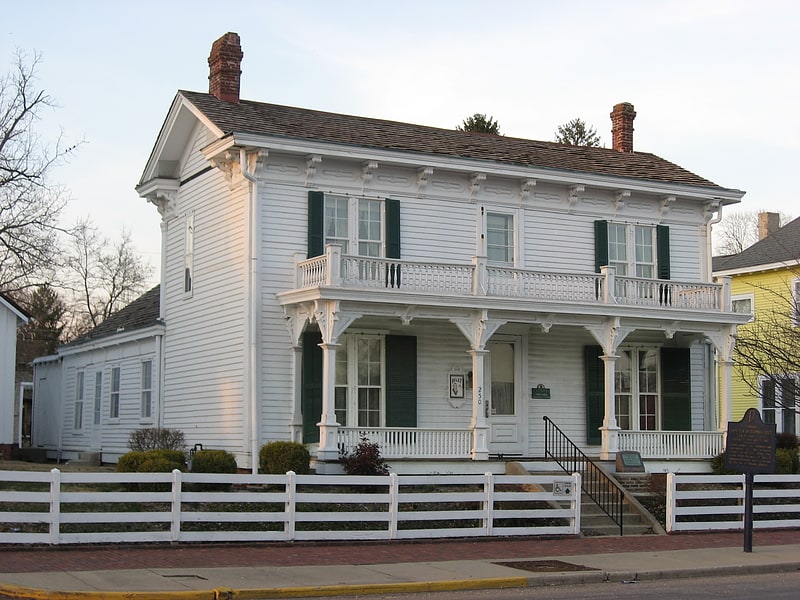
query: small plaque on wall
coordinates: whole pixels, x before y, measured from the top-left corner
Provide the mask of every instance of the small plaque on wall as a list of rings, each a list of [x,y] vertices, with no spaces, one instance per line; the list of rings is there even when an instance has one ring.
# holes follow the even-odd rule
[[[550,388],[544,387],[543,383],[538,385],[538,386],[531,389],[531,397],[534,399],[551,399],[551,392]]]

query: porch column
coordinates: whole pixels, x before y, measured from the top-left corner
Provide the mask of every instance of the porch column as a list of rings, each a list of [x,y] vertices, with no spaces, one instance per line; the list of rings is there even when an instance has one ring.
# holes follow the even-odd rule
[[[719,401],[720,413],[719,418],[720,420],[719,425],[720,431],[727,431],[728,422],[732,420],[731,395],[732,369],[734,363],[730,360],[718,360],[720,375]]]
[[[293,390],[292,397],[292,416],[290,424],[290,431],[291,441],[295,442],[302,443],[302,434],[303,424],[301,407],[302,387],[302,357],[303,347],[299,345],[293,345],[291,349],[292,351],[292,370],[293,374],[292,381]]]
[[[619,447],[618,440],[620,428],[618,427],[615,412],[615,363],[618,356],[605,354],[600,357],[603,361],[604,365],[604,414],[603,425],[600,429],[602,434],[601,459],[606,460],[610,460],[615,458]]]
[[[489,350],[469,350],[472,360],[473,381],[472,385],[473,397],[471,427],[473,432],[472,450],[471,454],[473,460],[488,460],[489,455],[488,446],[488,427],[486,410],[485,373],[485,360]]]
[[[338,425],[335,414],[335,371],[336,351],[340,346],[339,343],[323,343],[319,345],[323,351],[323,371],[322,406],[321,419],[318,425],[320,432],[320,438],[317,456],[320,461],[338,461],[339,451],[337,443]]]

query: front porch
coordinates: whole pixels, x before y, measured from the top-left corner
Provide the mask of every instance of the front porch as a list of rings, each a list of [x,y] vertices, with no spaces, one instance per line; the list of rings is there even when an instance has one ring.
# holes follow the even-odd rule
[[[339,427],[337,431],[337,446],[347,451],[352,450],[362,438],[378,444],[383,458],[400,460],[429,459],[443,460],[452,459],[470,459],[472,455],[471,445],[474,434],[470,429],[392,428]],[[722,452],[724,448],[724,431],[637,431],[619,430],[616,436],[617,447],[609,446],[609,452],[612,456],[618,451],[634,451],[639,453],[643,459],[702,460],[710,459]],[[596,453],[599,458],[601,449],[597,446]],[[592,454],[591,447],[586,452]]]

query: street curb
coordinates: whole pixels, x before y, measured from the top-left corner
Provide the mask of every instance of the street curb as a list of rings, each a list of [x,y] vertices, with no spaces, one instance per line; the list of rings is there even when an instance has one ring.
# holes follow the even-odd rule
[[[766,565],[742,565],[659,571],[608,571],[566,572],[529,576],[439,581],[317,586],[306,586],[254,589],[237,589],[217,588],[209,590],[165,591],[158,592],[148,591],[57,591],[23,587],[0,583],[0,594],[13,598],[37,600],[251,600],[285,598],[308,598],[330,596],[352,596],[399,593],[459,591],[489,589],[528,588],[550,586],[611,582],[634,582],[641,581],[785,572],[800,570],[800,562]]]

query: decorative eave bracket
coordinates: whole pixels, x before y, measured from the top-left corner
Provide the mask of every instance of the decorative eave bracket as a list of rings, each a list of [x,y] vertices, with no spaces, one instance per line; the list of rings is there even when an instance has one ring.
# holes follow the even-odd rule
[[[568,208],[571,211],[577,202],[580,193],[585,191],[585,185],[574,185],[569,188],[569,192],[567,200]]]

